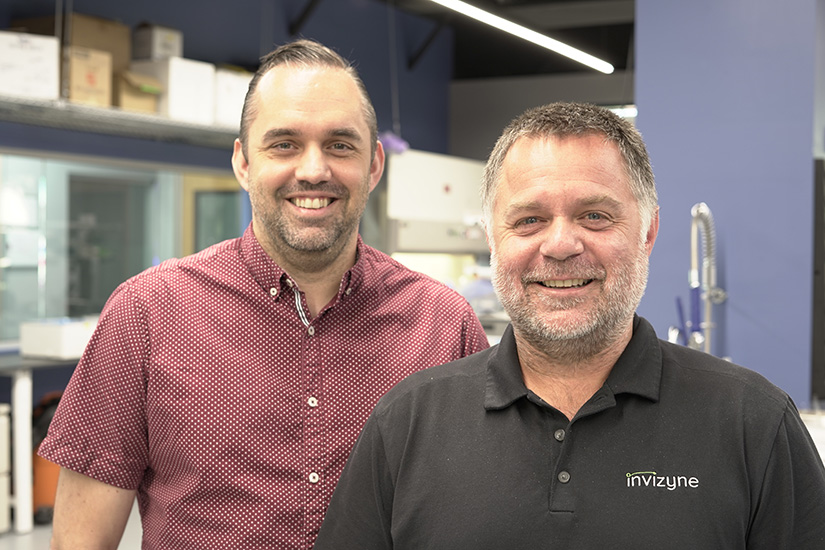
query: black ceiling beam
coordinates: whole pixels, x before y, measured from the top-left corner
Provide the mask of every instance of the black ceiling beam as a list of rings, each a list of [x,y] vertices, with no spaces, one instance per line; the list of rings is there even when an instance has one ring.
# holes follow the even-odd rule
[[[291,37],[293,37],[300,33],[310,16],[320,3],[322,0],[310,0],[296,19],[290,23],[288,29]]]
[[[407,65],[409,70],[412,70],[417,64],[426,51],[431,45],[437,36],[447,23],[446,18],[439,18],[439,19],[436,25],[425,39],[420,47],[408,59]]]

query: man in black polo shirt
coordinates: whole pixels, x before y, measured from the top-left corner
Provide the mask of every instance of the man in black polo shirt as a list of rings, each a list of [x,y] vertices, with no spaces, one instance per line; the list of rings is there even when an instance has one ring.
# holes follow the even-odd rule
[[[825,469],[790,397],[757,374],[714,357],[659,340],[648,322],[634,314],[646,286],[648,261],[658,230],[658,205],[653,175],[644,143],[632,125],[602,108],[579,104],[552,104],[526,112],[507,127],[488,161],[482,195],[496,291],[512,322],[498,346],[456,362],[417,373],[402,381],[381,400],[364,428],[333,497],[315,549],[672,549],[822,550],[825,546]]]

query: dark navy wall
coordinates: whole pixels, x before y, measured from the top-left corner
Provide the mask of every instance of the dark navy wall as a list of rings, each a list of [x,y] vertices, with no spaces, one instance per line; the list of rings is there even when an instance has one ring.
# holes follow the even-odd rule
[[[443,29],[414,68],[407,67],[407,61],[420,46],[433,28],[434,24],[421,18],[399,13],[378,0],[327,0],[319,3],[300,31],[300,36],[316,39],[334,48],[357,65],[375,105],[380,131],[393,129],[393,104],[390,37],[395,36],[397,54],[398,111],[402,137],[417,149],[446,153],[448,134],[448,89],[452,71],[452,33]],[[184,56],[217,64],[228,63],[254,69],[260,57],[277,45],[290,40],[289,27],[309,4],[309,0],[189,0],[185,1],[149,0],[126,2],[106,0],[73,0],[74,12],[115,19],[133,27],[145,20],[181,29],[184,33]],[[93,134],[23,126],[0,122],[0,147],[28,148],[229,169],[229,151],[174,145]],[[12,19],[53,14],[55,0],[4,0],[0,5],[0,28],[8,26]],[[394,18],[395,32],[391,32],[391,14]]]
[[[715,216],[721,285],[728,291],[728,301],[716,310],[720,313],[713,352],[760,372],[789,393],[801,408],[810,405],[813,220],[813,127],[815,103],[824,101],[814,96],[816,17],[816,0],[755,0],[695,0],[691,2],[636,0],[636,103],[639,109],[637,124],[648,143],[658,183],[661,207],[660,231],[651,262],[651,284],[640,309],[662,335],[676,320],[675,296],[688,297],[690,207],[698,201],[707,202]]]

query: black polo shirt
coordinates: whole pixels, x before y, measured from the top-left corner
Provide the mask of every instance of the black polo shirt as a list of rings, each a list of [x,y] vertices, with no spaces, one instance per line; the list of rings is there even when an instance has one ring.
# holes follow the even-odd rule
[[[498,346],[452,363],[418,372],[398,384],[380,401],[363,430],[335,492],[315,548],[324,549],[588,549],[825,549],[825,469],[791,399],[760,375],[711,356],[658,340],[649,322],[636,317],[632,339],[603,386],[570,421],[524,387],[512,331],[509,327]]]

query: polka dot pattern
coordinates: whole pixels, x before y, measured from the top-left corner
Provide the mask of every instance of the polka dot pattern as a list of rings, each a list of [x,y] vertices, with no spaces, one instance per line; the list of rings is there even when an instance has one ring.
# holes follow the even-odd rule
[[[335,485],[359,431],[380,396],[409,373],[480,351],[488,346],[484,331],[466,301],[442,284],[410,270],[359,241],[359,261],[343,278],[337,297],[316,318],[310,318],[303,293],[263,250],[249,227],[243,237],[219,244],[182,260],[169,260],[123,283],[109,299],[93,337],[66,391],[39,454],[63,466],[120,488],[137,489],[144,530],[144,549],[223,548],[311,548]]]

